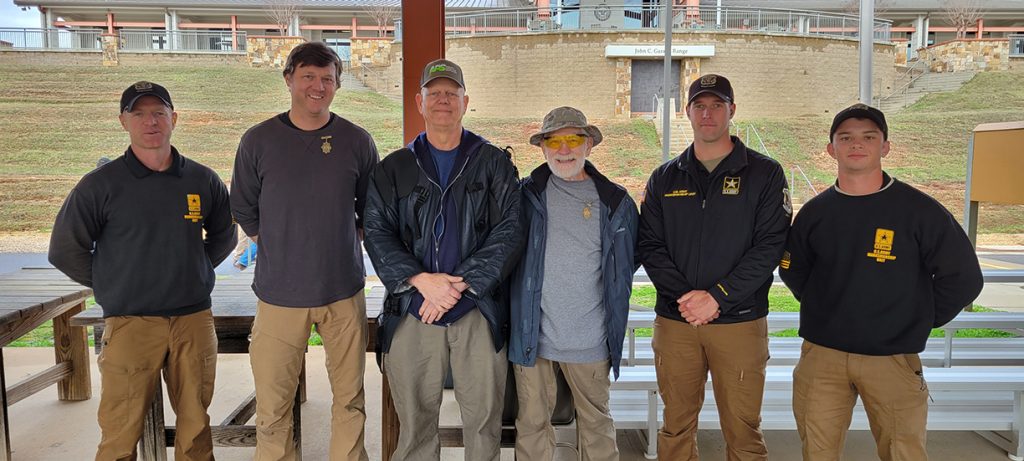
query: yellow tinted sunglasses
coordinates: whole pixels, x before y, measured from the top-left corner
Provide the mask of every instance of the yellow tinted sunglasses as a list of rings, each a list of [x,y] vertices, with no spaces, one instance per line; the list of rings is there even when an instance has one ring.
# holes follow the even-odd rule
[[[568,134],[570,135],[552,136],[548,137],[543,140],[544,145],[552,149],[557,149],[561,147],[562,143],[564,143],[570,148],[575,148],[584,144],[588,135],[582,134]]]

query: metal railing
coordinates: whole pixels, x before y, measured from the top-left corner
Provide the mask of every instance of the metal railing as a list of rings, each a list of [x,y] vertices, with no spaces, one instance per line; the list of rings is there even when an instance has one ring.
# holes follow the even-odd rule
[[[1014,57],[1024,57],[1024,34],[1012,34],[1008,35],[1009,43],[1009,56]]]
[[[246,32],[187,30],[170,31],[164,30],[141,30],[123,29],[119,31],[120,43],[120,49],[127,51],[182,52],[244,52],[246,48]]]
[[[0,49],[49,50],[98,50],[102,49],[101,42],[102,29],[60,29],[0,28]]]
[[[818,190],[803,169],[798,165],[794,165],[790,170],[790,175],[788,192],[790,203],[794,203],[794,198],[797,193],[798,178],[806,187],[812,194],[803,201],[809,200],[818,194]],[[759,148],[755,150],[771,158],[774,158],[765,143],[758,129],[753,124],[737,125],[736,126],[736,134],[744,133],[744,144],[749,147],[754,145],[751,140],[755,140]]]
[[[922,57],[896,78],[897,82],[906,80],[903,84],[887,96],[880,98],[874,106],[878,107],[884,102],[894,101],[897,98],[902,98],[900,103],[903,108],[908,107],[908,92],[915,82],[929,71],[928,60]]]
[[[539,9],[535,7],[494,9],[446,15],[446,31],[449,36],[466,35],[527,33],[549,30],[663,30],[662,7],[634,5],[601,5],[597,6],[568,6]],[[726,30],[853,38],[859,35],[859,16],[804,10],[791,10],[767,8],[702,6],[698,7],[675,6],[671,19],[675,30],[720,31]],[[875,20],[874,39],[885,43],[891,40],[891,21]],[[401,39],[401,20],[395,21],[396,39]]]
[[[246,48],[246,32],[190,30],[175,31],[122,29],[118,31],[118,49],[128,51],[151,51],[208,52],[218,53],[231,52],[243,52]],[[0,28],[0,49],[33,50],[101,50],[105,29],[64,29]]]

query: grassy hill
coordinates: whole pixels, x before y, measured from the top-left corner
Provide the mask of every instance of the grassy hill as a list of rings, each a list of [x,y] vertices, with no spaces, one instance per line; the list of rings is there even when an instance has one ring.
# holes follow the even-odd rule
[[[249,127],[288,108],[289,96],[279,72],[241,67],[184,66],[103,68],[98,66],[65,68],[8,64],[0,67],[0,210],[0,232],[48,230],[65,194],[102,156],[115,157],[125,149],[129,139],[116,120],[118,97],[125,86],[142,78],[164,84],[172,93],[180,118],[172,141],[183,154],[211,166],[227,180],[240,135]],[[888,171],[936,195],[957,216],[962,215],[963,182],[968,134],[975,125],[982,122],[1020,120],[1024,99],[1024,74],[981,74],[957,93],[928,97],[891,119],[893,150],[888,159]],[[819,190],[834,179],[834,162],[825,152],[829,117],[781,117],[740,122],[741,134],[748,124],[757,128],[769,152],[789,168],[799,165]],[[590,158],[608,175],[638,196],[650,171],[660,163],[660,146],[652,124],[641,120],[596,120],[606,138]],[[371,92],[340,91],[334,100],[333,111],[369,129],[383,155],[401,146],[401,105]],[[512,145],[521,174],[526,174],[543,160],[539,149],[525,142],[539,127],[540,120],[483,118],[468,116],[465,125],[499,145]],[[981,232],[1024,233],[1024,207],[985,206],[982,211]],[[793,184],[799,199],[812,196],[809,187]]]

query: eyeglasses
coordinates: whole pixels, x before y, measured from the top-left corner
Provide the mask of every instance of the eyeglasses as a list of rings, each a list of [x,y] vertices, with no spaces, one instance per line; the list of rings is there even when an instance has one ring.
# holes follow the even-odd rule
[[[575,148],[584,144],[588,135],[582,134],[568,134],[570,135],[553,136],[545,138],[543,142],[546,147],[553,149],[559,149],[564,142],[569,148]]]

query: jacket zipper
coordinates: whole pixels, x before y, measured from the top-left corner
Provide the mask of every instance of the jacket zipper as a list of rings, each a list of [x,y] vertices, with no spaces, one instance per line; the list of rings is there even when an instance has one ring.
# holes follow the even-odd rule
[[[455,178],[451,179],[446,187],[442,188],[439,184],[430,177],[422,166],[418,156],[415,156],[417,165],[425,174],[429,182],[438,188],[441,192],[438,211],[431,223],[432,224],[431,233],[433,235],[434,251],[435,255],[434,262],[434,272],[439,271],[439,243],[444,234],[447,230],[442,221],[442,230],[440,235],[434,235],[433,229],[436,229],[437,220],[443,216],[443,209],[446,196],[451,187],[461,176],[471,160],[467,158]]]

